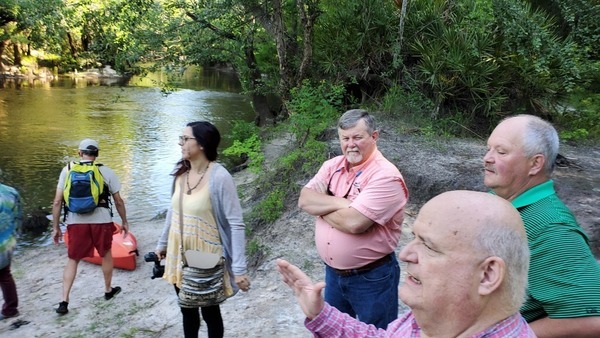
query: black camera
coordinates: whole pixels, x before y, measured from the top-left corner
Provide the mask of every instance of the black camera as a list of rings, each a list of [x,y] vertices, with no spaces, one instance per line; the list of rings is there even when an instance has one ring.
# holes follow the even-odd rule
[[[149,252],[144,255],[144,260],[147,262],[154,262],[151,279],[160,278],[164,275],[165,266],[161,265],[159,257],[157,256],[155,252]]]

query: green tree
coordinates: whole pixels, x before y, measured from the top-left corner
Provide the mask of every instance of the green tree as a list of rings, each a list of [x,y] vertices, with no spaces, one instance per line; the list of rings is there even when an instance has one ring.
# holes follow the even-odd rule
[[[367,0],[361,1],[347,0],[335,1],[323,1],[322,8],[323,12],[315,29],[314,48],[316,70],[313,74],[318,77],[322,74],[335,81],[341,81],[356,89],[356,95],[362,103],[381,94],[380,89],[392,86],[395,69],[391,68],[393,61],[393,48],[397,40],[397,9],[392,1]]]
[[[0,56],[4,55],[5,49],[10,44],[12,44],[12,50],[13,64],[21,66],[21,57],[23,53],[30,55],[32,49],[36,49],[52,51],[56,43],[60,41],[59,35],[60,31],[58,28],[62,17],[61,12],[63,6],[63,2],[59,0],[38,1],[32,0],[10,0],[1,5],[0,10],[4,24],[2,26],[2,47],[0,47]]]
[[[156,27],[160,27],[162,9],[159,3],[152,0],[138,0],[132,1],[110,0],[68,0],[69,16],[67,28],[69,44],[68,53],[74,57],[81,56],[83,61],[82,66],[88,66],[94,62],[110,65],[122,72],[135,72],[137,65],[151,49],[149,43],[157,33]]]
[[[185,62],[203,65],[218,64],[229,64],[234,67],[247,91],[252,96],[254,108],[257,114],[256,123],[262,125],[277,115],[286,116],[285,106],[279,105],[275,110],[268,101],[268,94],[275,94],[284,102],[288,100],[291,88],[297,86],[308,74],[312,58],[312,30],[319,13],[317,0],[269,0],[263,1],[247,0],[198,1],[188,0],[173,0],[167,2],[168,8],[176,13],[183,13],[185,19],[177,19],[170,23],[170,33],[176,33],[181,44],[177,52]]]
[[[580,48],[583,55],[587,58],[593,60],[600,60],[600,49],[596,46],[600,45],[600,2],[592,0],[574,0],[570,1],[550,0],[528,0],[535,7],[543,10],[549,15],[557,20],[557,24],[553,28],[564,38],[571,38]]]
[[[500,72],[497,76],[506,79],[507,85],[505,90],[509,96],[511,105],[506,107],[510,111],[517,111],[524,110],[530,113],[548,117],[553,113],[553,108],[557,101],[564,98],[566,94],[575,88],[576,84],[580,81],[578,65],[578,54],[576,46],[570,39],[563,40],[555,32],[555,21],[550,18],[543,11],[532,9],[531,5],[513,0],[493,0],[496,31],[498,41]]]
[[[477,1],[468,1],[452,4],[446,1],[416,1],[411,11],[414,15],[409,17],[407,24],[408,31],[414,35],[409,44],[411,57],[416,57],[417,62],[412,69],[416,70],[417,83],[431,98],[435,107],[430,116],[436,118],[463,112],[471,120],[480,115],[487,116],[497,110],[499,106],[506,98],[502,93],[505,83],[498,79],[498,64],[494,54],[496,45],[491,32],[493,30],[491,8],[480,7]]]
[[[427,0],[412,0],[409,6],[405,27],[408,49],[404,49],[403,59],[404,63],[401,85],[411,90],[424,92],[434,103],[432,118],[460,117],[471,123],[493,124],[496,119],[506,114],[524,111],[547,117],[554,113],[556,104],[580,81],[578,66],[579,59],[576,47],[570,39],[561,39],[555,32],[555,23],[545,13],[517,0],[467,0],[463,1]]]
[[[0,72],[5,72],[4,63],[2,62],[5,52],[6,48],[10,42],[11,37],[14,35],[17,28],[17,23],[18,7],[15,2],[11,0],[8,0],[0,5]]]
[[[263,71],[260,67],[257,55],[257,40],[264,40],[268,38],[264,33],[251,15],[237,1],[219,1],[215,2],[199,1],[185,1],[178,0],[166,2],[166,9],[170,12],[172,19],[165,28],[165,39],[162,44],[169,47],[163,51],[169,52],[162,55],[160,64],[191,64],[203,66],[222,65],[229,65],[233,67],[239,76],[246,92],[252,97],[252,102],[257,115],[256,120],[257,124],[264,124],[271,115],[267,99],[269,84],[263,77]]]
[[[15,0],[4,0],[0,5],[0,28],[8,24],[8,23],[17,21],[17,16],[18,8]]]

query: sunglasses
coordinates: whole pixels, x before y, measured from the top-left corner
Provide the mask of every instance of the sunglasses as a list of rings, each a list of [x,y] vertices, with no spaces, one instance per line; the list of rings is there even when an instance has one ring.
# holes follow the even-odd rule
[[[332,180],[336,173],[337,173],[341,172],[341,168],[337,170],[333,173],[333,174],[329,180],[326,191],[327,195],[331,196],[335,196],[331,190],[330,191],[330,187]],[[360,172],[357,172],[348,190],[344,196],[343,197],[343,198],[347,198],[355,182],[357,177],[359,177],[362,173],[362,171],[358,171]]]

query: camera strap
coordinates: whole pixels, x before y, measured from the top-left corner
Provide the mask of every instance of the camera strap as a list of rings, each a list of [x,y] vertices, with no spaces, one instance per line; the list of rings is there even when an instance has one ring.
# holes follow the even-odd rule
[[[180,187],[179,202],[178,200],[179,206],[180,240],[180,246],[179,244],[181,258],[182,260],[182,266],[186,266],[187,264],[185,253],[184,245],[183,232],[184,225],[183,220],[184,220],[183,213],[184,183],[183,175],[179,175],[180,181]]]

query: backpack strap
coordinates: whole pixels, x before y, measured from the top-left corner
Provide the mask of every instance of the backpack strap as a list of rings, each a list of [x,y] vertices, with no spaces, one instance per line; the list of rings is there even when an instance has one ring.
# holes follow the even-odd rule
[[[111,217],[113,217],[112,202],[110,196],[111,198],[111,193],[110,193],[108,184],[104,181],[104,187],[103,192],[99,197],[100,200],[103,200],[107,202],[99,202],[97,207],[101,207],[108,208],[110,213]],[[104,165],[102,163],[98,163],[92,162],[92,164],[97,166],[100,173],[102,176],[102,172],[100,171],[100,167]]]
[[[68,211],[68,209],[66,203],[63,196],[62,204],[63,208],[63,223],[66,222]],[[74,163],[70,161],[69,161],[67,165],[67,175],[69,175],[69,171],[71,170],[71,163]]]

